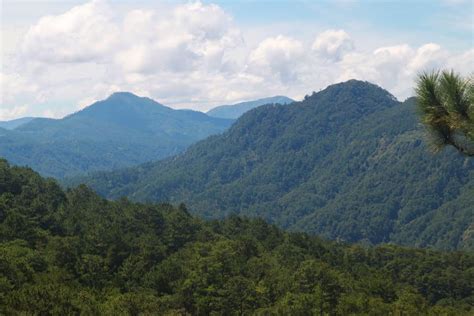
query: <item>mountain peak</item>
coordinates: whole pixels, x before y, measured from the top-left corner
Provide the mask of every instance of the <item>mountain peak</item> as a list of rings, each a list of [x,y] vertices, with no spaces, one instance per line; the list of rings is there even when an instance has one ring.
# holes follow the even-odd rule
[[[130,92],[123,91],[119,91],[111,94],[106,100],[113,99],[117,100],[118,99],[139,99],[144,98],[139,96],[138,96]]]
[[[367,97],[367,94],[376,94],[380,97],[387,98],[397,102],[398,100],[391,93],[379,86],[370,82],[355,79],[351,79],[344,82],[337,83],[329,86],[325,89],[320,92],[324,92],[334,94],[349,93],[353,97]]]
[[[347,106],[350,104],[359,108],[365,108],[365,110],[372,111],[378,108],[384,108],[391,107],[399,103],[396,97],[386,90],[375,84],[365,81],[353,79],[347,81],[333,84],[318,92],[314,92],[310,95],[305,96],[303,103],[309,103],[314,104],[330,102],[334,105],[336,100],[343,110],[347,110]]]

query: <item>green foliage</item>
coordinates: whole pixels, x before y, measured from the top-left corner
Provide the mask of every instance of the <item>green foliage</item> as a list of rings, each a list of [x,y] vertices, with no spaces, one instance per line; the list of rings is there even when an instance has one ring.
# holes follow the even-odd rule
[[[141,98],[129,93],[115,93],[105,100],[97,102],[82,110],[58,120],[38,118],[25,123],[14,129],[0,131],[0,155],[16,165],[28,165],[44,175],[60,178],[98,170],[111,170],[115,168],[121,168],[167,157],[182,151],[191,144],[212,134],[220,133],[231,125],[231,120],[210,117],[200,112],[188,110],[174,110],[147,98]]]
[[[185,206],[138,204],[124,200],[106,201],[84,186],[63,192],[54,181],[43,179],[29,169],[9,166],[6,161],[0,159],[0,232],[0,314],[11,315],[77,315],[348,315],[473,315],[474,257],[472,253],[417,250],[388,245],[372,248],[326,241],[301,233],[287,233],[259,219],[248,219],[231,216],[224,220],[205,222],[190,216]]]
[[[345,83],[335,85],[287,106],[270,105],[257,108],[245,114],[224,134],[211,137],[191,147],[183,154],[170,159],[133,168],[76,179],[72,183],[86,183],[103,196],[110,198],[125,196],[137,201],[168,201],[174,203],[186,202],[191,212],[206,218],[222,218],[230,214],[261,217],[281,227],[318,234],[331,239],[372,244],[394,242],[405,245],[443,249],[473,249],[474,161],[461,155],[451,148],[433,157],[423,142],[423,130],[419,125],[414,98],[400,103],[386,91],[369,83],[352,80]]]
[[[447,145],[451,145],[464,154],[468,156],[474,156],[474,82],[472,78],[464,78],[452,71],[443,71],[439,72],[423,73],[419,75],[416,88],[418,109],[421,113],[423,122],[430,131],[432,138],[432,143],[436,149],[440,149]]]

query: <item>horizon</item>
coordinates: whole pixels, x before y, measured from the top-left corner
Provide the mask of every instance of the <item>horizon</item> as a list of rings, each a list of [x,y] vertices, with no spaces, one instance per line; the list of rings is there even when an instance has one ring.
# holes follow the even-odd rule
[[[472,17],[474,2],[460,0],[379,2],[338,0],[314,3],[306,1],[201,1],[114,1],[110,0],[76,1],[2,1],[2,57],[0,115],[2,121],[30,116],[60,118],[80,110],[118,91],[130,92],[140,96],[145,96],[174,109],[189,109],[205,112],[214,107],[279,95],[301,100],[305,95],[339,82],[355,79],[378,84],[402,101],[414,94],[412,88],[416,74],[436,68],[449,68],[466,75],[474,72],[474,25]]]
[[[128,91],[115,91],[110,94],[103,99],[95,101],[78,110],[68,113],[61,117],[32,116],[23,116],[11,119],[4,120],[0,120],[0,122],[6,122],[24,119],[25,118],[35,118],[58,119],[62,119],[71,115],[73,115],[85,109],[94,105],[99,102],[105,101],[115,94],[130,94],[138,98],[146,98],[150,99],[160,105],[170,108],[174,110],[188,110],[197,111],[206,114],[210,111],[220,107],[225,107],[237,105],[248,102],[258,101],[263,99],[267,99],[281,97],[288,97],[283,95],[277,95],[260,98],[256,99],[239,101],[240,102],[229,104],[222,104],[204,111],[196,109],[188,108],[179,108],[175,109],[151,97],[141,95]],[[311,96],[312,93],[318,93],[330,87],[331,86],[346,83],[352,81],[357,81],[365,83],[374,84],[374,83],[366,81],[355,79],[347,79],[349,80],[334,83],[327,86],[323,88],[318,91],[311,91],[304,96]],[[375,84],[378,87],[389,92],[391,96],[395,97],[396,101],[402,103],[408,99],[413,98],[413,95],[408,97],[401,100],[394,96],[391,92],[380,86]],[[293,99],[294,102],[301,102],[304,98],[300,100],[298,99]]]

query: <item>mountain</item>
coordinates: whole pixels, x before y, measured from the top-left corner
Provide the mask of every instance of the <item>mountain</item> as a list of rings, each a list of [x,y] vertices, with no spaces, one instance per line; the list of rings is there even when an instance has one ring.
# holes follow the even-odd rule
[[[23,117],[25,118],[20,118],[12,120],[6,121],[0,121],[0,128],[11,130],[16,128],[31,121],[31,120],[36,119],[33,117]]]
[[[29,165],[45,176],[63,177],[95,170],[106,170],[138,164],[167,157],[180,152],[191,144],[212,134],[220,133],[231,125],[232,120],[214,118],[200,112],[188,110],[175,110],[160,104],[148,98],[139,97],[130,93],[122,92],[113,94],[105,100],[97,102],[78,112],[61,119],[51,119],[37,118],[16,128],[0,138],[0,155],[19,165]]]
[[[285,96],[275,96],[273,97],[263,98],[257,100],[239,103],[232,105],[224,105],[216,107],[208,111],[206,114],[210,116],[215,117],[231,119],[236,119],[246,112],[252,109],[262,105],[269,104],[289,104],[295,101]]]
[[[305,234],[285,232],[262,221],[231,217],[222,221],[205,222],[192,217],[183,205],[176,208],[166,204],[145,205],[132,203],[124,199],[117,201],[103,200],[84,185],[64,192],[52,179],[44,179],[30,169],[9,166],[5,160],[0,160],[0,315],[296,315],[472,315],[474,254],[467,252],[442,252],[405,248],[389,245],[372,248],[326,241]]]
[[[288,106],[270,105],[259,107],[244,114],[228,131],[218,136],[213,136],[190,147],[185,153],[159,162],[144,164],[139,167],[74,179],[71,183],[85,182],[104,196],[111,198],[127,196],[136,201],[156,201],[185,202],[194,213],[207,218],[219,218],[232,214],[261,217],[283,228],[318,234],[328,238],[353,242],[358,241],[374,244],[393,242],[404,245],[445,249],[473,249],[474,191],[474,160],[465,157],[450,149],[435,155],[426,147],[424,131],[419,123],[413,98],[401,103],[385,90],[370,83],[353,80],[334,85]]]

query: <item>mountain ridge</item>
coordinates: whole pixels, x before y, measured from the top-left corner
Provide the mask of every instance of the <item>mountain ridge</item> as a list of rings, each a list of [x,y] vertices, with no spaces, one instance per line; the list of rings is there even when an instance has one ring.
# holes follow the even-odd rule
[[[268,97],[255,100],[242,102],[230,105],[223,105],[215,107],[206,112],[206,114],[215,117],[225,118],[236,119],[246,112],[256,107],[267,104],[289,104],[295,101],[285,96],[279,96]]]
[[[60,177],[92,170],[104,170],[128,166],[162,158],[178,153],[191,144],[212,134],[220,133],[232,124],[232,120],[209,117],[203,113],[184,110],[174,110],[148,98],[142,98],[130,93],[115,93],[105,100],[96,102],[82,110],[60,119],[37,118],[13,130],[0,139],[0,155],[19,165],[29,165],[45,175]]]
[[[32,120],[37,119],[34,117],[20,117],[22,118],[12,119],[13,120],[0,121],[0,127],[5,129],[10,130],[17,128],[31,121]]]
[[[161,161],[126,170],[97,174],[74,181],[87,183],[104,196],[111,198],[126,196],[138,201],[158,201],[185,202],[193,212],[206,218],[219,218],[233,214],[261,217],[284,228],[320,234],[328,238],[371,243],[397,242],[401,244],[448,249],[458,249],[472,246],[461,238],[472,220],[473,187],[474,164],[449,148],[437,156],[430,153],[424,143],[424,133],[418,122],[413,98],[400,103],[384,89],[366,82],[352,80],[331,86],[289,106],[268,105],[259,107],[246,113],[226,132],[199,142],[180,155]],[[443,224],[443,218],[456,218],[452,229],[438,232],[432,228]]]

